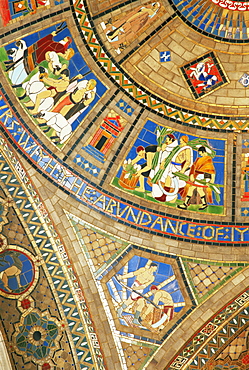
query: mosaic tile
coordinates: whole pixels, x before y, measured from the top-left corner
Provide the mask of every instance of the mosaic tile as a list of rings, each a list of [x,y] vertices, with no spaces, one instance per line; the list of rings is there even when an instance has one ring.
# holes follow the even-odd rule
[[[193,291],[195,292],[198,302],[201,302],[209,297],[213,293],[217,290],[230,279],[235,275],[241,272],[243,268],[240,264],[232,263],[226,263],[207,261],[189,261],[188,259],[184,259],[184,265],[187,271]]]
[[[15,318],[1,315],[2,322],[7,328],[9,324],[8,335],[13,335],[13,343],[10,347],[10,353],[17,369],[22,362],[15,360],[17,354],[22,356],[24,363],[33,363],[31,368],[37,369],[47,363],[47,370],[54,366],[54,362],[62,369],[67,369],[70,362],[74,367],[77,362],[81,369],[104,369],[100,348],[92,323],[85,300],[65,249],[57,233],[54,229],[47,212],[21,165],[2,140],[0,162],[0,192],[2,197],[5,193],[6,200],[12,200],[5,205],[14,209],[8,213],[8,225],[5,230],[5,207],[2,214],[3,231],[0,255],[1,267],[0,295],[2,299],[1,307],[11,300]],[[75,346],[75,355],[71,355],[71,345]],[[43,303],[46,297],[50,301],[49,305]],[[78,312],[84,312],[85,318],[82,322],[82,317]],[[66,325],[69,329],[69,338],[65,332]],[[61,358],[61,343],[65,353]],[[50,313],[44,309],[48,307],[53,316],[50,319]],[[60,314],[58,317],[58,308],[60,308]],[[91,339],[85,339],[89,334]]]
[[[201,98],[201,97],[210,93],[225,84],[229,83],[228,79],[225,75],[223,70],[214,53],[212,52],[202,56],[197,59],[181,67],[181,72],[183,75],[194,98],[197,99]]]
[[[161,99],[151,96],[150,93],[143,88],[136,85],[132,82],[131,77],[128,77],[122,69],[113,59],[109,58],[105,50],[98,40],[95,34],[95,30],[91,26],[91,19],[87,14],[83,0],[77,0],[74,4],[76,15],[86,43],[92,52],[92,54],[111,78],[122,87],[125,91],[139,102],[161,115],[167,117],[169,117],[179,123],[179,121],[185,124],[194,125],[216,129],[224,129],[228,130],[235,129],[243,129],[247,127],[248,123],[247,119],[239,117],[237,119],[225,117],[221,115],[197,114],[191,111],[182,109],[177,109],[176,106],[165,104]]]
[[[63,22],[54,26],[22,38],[15,43],[11,43],[0,49],[1,60],[3,69],[8,77],[9,84],[10,83],[23,107],[32,118],[39,129],[55,144],[60,148],[72,135],[82,121],[96,104],[107,89],[91,70],[82,57],[65,22]]]
[[[194,2],[191,0],[184,1],[180,0],[173,0],[172,2],[183,18],[185,18],[193,27],[201,32],[204,32],[211,36],[226,40],[233,40],[240,41],[248,39],[247,26],[248,21],[245,12],[247,9],[247,4],[239,1],[230,3],[228,2],[217,1],[210,3],[207,1],[200,1]]]
[[[247,207],[242,207],[241,210],[241,216],[243,216],[247,217],[249,213],[249,208]]]
[[[3,0],[1,6],[0,11],[0,15],[2,19],[3,25],[4,26],[17,21],[21,19],[25,18],[29,15],[31,16],[35,14],[51,7],[51,0],[30,0],[32,1],[24,0]],[[65,0],[54,1],[54,5],[63,4]]]
[[[154,261],[134,255],[107,283],[108,291],[112,298],[112,301],[120,321],[121,325],[133,327],[137,327],[154,332],[159,334],[165,327],[181,310],[185,305],[185,300],[183,296],[178,282],[175,276],[175,272],[170,264],[166,264]]]
[[[245,151],[242,153],[241,164],[241,201],[248,201],[249,199],[249,155],[248,148],[243,150]],[[241,210],[241,215],[243,216],[247,216],[247,208],[245,207],[244,206]],[[246,147],[247,147],[247,141],[245,141],[243,146]]]
[[[126,102],[122,99],[121,99],[117,102],[116,106],[122,110],[124,112],[130,116],[132,116],[132,115],[134,111],[134,109]]]
[[[98,276],[111,262],[117,258],[127,245],[127,243],[105,233],[101,230],[99,230],[87,224],[81,223],[70,216],[68,216],[73,224],[75,229],[77,230],[77,235],[80,240],[82,245],[84,246],[84,250],[93,265],[95,275]]]
[[[248,293],[244,292],[218,312],[209,305],[213,317],[200,328],[196,320],[196,334],[190,338],[186,330],[179,339],[173,336],[182,323],[213,296],[220,289],[224,291],[232,276],[236,282],[246,275],[247,262],[236,262],[241,257],[241,246],[246,247],[249,237],[248,225],[240,222],[240,216],[248,217],[247,161],[248,141],[239,131],[248,129],[247,109],[247,69],[241,67],[247,57],[247,4],[243,2],[221,2],[166,0],[162,2],[106,0],[92,1],[78,0],[61,6],[64,0],[40,1],[36,15],[24,11],[35,2],[9,0],[16,8],[16,18],[6,22],[6,33],[2,34],[4,45],[0,50],[3,72],[10,85],[2,90],[0,102],[1,135],[0,142],[0,291],[2,327],[13,367],[40,370],[79,368],[83,370],[97,370],[112,367],[129,370],[157,367],[157,362],[171,337],[176,341],[178,354],[173,360],[165,354],[159,369],[197,369],[210,370],[247,369],[249,361],[248,340]],[[90,312],[71,260],[41,200],[5,140],[27,161],[30,173],[37,171],[37,180],[53,184],[64,199],[63,194],[73,201],[81,215],[88,208],[87,220],[92,224],[67,214],[91,271],[96,286],[90,286],[101,298],[100,310],[108,320],[116,348],[100,344],[92,320],[95,313]],[[134,163],[140,147],[159,146],[160,135],[166,127],[180,146],[182,137],[187,136],[191,145],[195,139],[206,150],[198,152],[198,146],[192,147],[189,171],[198,165],[203,153],[209,153],[209,176],[196,179],[205,182],[205,200],[196,182],[184,168],[182,178],[171,173],[171,184],[151,182],[146,177],[143,185],[136,175],[148,161]],[[79,84],[91,80],[97,81],[94,99],[73,123],[66,118],[58,122],[51,117],[43,121],[34,108],[41,95],[32,104],[24,94],[23,84],[26,96],[36,71],[48,97],[54,98],[49,79],[55,84],[63,82]],[[153,56],[164,72],[182,65],[186,75],[180,82],[189,86],[194,98],[209,101],[205,109],[193,109],[193,104],[180,105],[162,98],[158,91],[154,94],[145,73],[141,84],[134,80],[127,66],[147,48],[149,59],[154,36],[160,47]],[[25,40],[28,49],[39,49],[38,43],[57,30],[61,31],[52,40],[59,46],[59,34],[68,38],[74,54],[68,60],[60,55],[61,72],[55,65],[51,71],[46,58],[28,72],[24,80],[17,56]],[[183,35],[187,47],[183,53],[179,39],[173,49],[165,45],[161,31],[171,32],[170,25],[178,21],[180,35],[184,24],[195,36],[194,55],[190,57],[189,34]],[[221,259],[231,251],[230,262],[193,259],[168,253],[179,247],[179,254],[186,248],[188,255],[208,254]],[[109,231],[115,223],[114,231],[128,240],[124,240],[103,230],[107,224]],[[227,109],[220,108],[223,88]],[[152,279],[141,287],[141,274]],[[184,182],[185,198],[180,191],[180,180]],[[212,51],[218,39],[221,51]],[[163,193],[155,197],[155,184]],[[110,96],[105,84],[101,79],[110,82]],[[70,99],[77,91],[65,91]],[[157,270],[151,273],[152,263],[157,263]],[[110,362],[105,364],[103,348]],[[236,294],[239,284],[228,295]],[[183,62],[178,64],[174,61],[183,57]],[[191,136],[186,127],[192,125]],[[30,121],[37,128],[32,132]],[[212,103],[218,114],[212,113]],[[155,249],[158,241],[162,250]],[[67,25],[58,21],[68,19]],[[15,101],[8,98],[15,93]],[[171,61],[166,63],[167,52]],[[72,81],[79,73],[82,77]],[[193,193],[188,189],[196,185]],[[181,162],[174,160],[173,167]]]
[[[244,87],[248,87],[249,83],[249,76],[246,72],[245,74],[243,74],[239,80],[239,81]]]
[[[223,213],[224,185],[224,178],[222,173],[225,173],[225,151],[226,146],[225,141],[213,139],[209,139],[201,138],[176,131],[169,127],[163,127],[156,124],[155,122],[148,120],[144,125],[133,145],[126,156],[121,168],[112,183],[114,186],[147,200],[159,203],[163,205],[172,206],[185,209],[221,214]],[[203,179],[197,173],[202,170],[198,162],[209,163],[210,170],[206,171],[207,180]],[[199,186],[210,187],[203,192]],[[205,155],[200,152],[200,148],[204,146]],[[208,194],[214,194],[210,199]],[[179,200],[184,200],[183,204]]]
[[[216,243],[223,242],[228,243],[229,241],[235,242],[237,246],[239,242],[246,243],[249,235],[247,226],[238,227],[219,224],[207,227],[206,222],[202,224],[198,221],[198,226],[195,222],[189,221],[185,222],[164,214],[162,215],[134,207],[125,202],[123,203],[109,195],[104,194],[84,181],[82,177],[73,174],[73,170],[69,169],[45,150],[41,148],[37,140],[34,139],[15,116],[12,110],[2,95],[2,123],[11,134],[14,142],[20,143],[21,148],[31,161],[38,168],[55,183],[61,185],[66,191],[70,191],[73,194],[80,200],[100,211],[104,211],[106,215],[114,217],[129,224],[133,224],[139,229],[140,225],[142,230],[160,232],[164,235],[176,236],[181,238],[184,237],[190,240],[202,240],[208,243],[212,240]]]
[[[187,297],[192,295],[191,291],[183,287],[187,279],[179,280],[178,265],[175,257],[161,253],[152,254],[151,250],[130,245],[126,242],[118,239],[111,235],[87,223],[71,214],[66,213],[80,242],[90,267],[95,277],[95,282],[101,295],[102,301],[106,311],[120,357],[125,369],[142,369],[145,364],[160,343],[160,338],[164,332],[163,340],[167,335],[167,331],[172,325],[176,326],[182,315],[187,315],[187,310],[195,302]],[[137,330],[139,327],[140,335]]]
[[[169,51],[162,51],[164,52],[160,52],[160,62],[166,62],[171,61],[171,52]]]
[[[78,154],[77,154],[73,160],[74,164],[75,163],[87,172],[96,177],[97,177],[100,171],[100,168],[97,167],[90,162],[89,161]]]
[[[132,343],[122,342],[122,346],[128,369],[131,370],[137,370],[142,368],[143,364],[145,358],[148,357],[151,352],[151,348],[148,346],[136,345],[132,345]]]
[[[115,50],[117,54],[120,54],[122,50],[126,48],[140,33],[148,28],[149,24],[153,22],[155,18],[160,16],[161,4],[160,2],[155,2],[153,3],[146,3],[139,7],[129,12],[125,15],[123,14],[113,21],[112,17],[108,22],[102,22],[101,26],[105,34],[107,40],[112,46]]]
[[[248,339],[248,314],[247,303],[249,299],[248,291],[246,291],[227,305],[208,322],[203,329],[209,327],[208,331],[204,331],[196,333],[193,339],[189,341],[171,363],[166,369],[180,369],[184,368],[188,370],[207,368],[212,370],[221,368],[219,365],[226,369],[235,368],[242,366],[247,363],[248,347],[242,344]],[[211,330],[212,335],[206,335]]]

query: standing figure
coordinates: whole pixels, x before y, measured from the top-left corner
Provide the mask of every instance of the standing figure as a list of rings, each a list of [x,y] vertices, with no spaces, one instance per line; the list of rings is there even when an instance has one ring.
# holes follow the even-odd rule
[[[214,183],[216,171],[211,157],[208,152],[208,148],[204,146],[200,146],[198,150],[200,157],[196,159],[192,166],[191,165],[189,180],[186,185],[184,191],[183,198],[187,197],[186,198],[183,204],[179,205],[178,204],[178,208],[183,209],[187,209],[189,205],[195,189],[199,195],[202,203],[201,207],[199,207],[199,210],[205,210],[208,206],[207,202],[211,203],[213,202],[212,195],[212,191],[207,184],[209,182]]]
[[[166,137],[165,143],[162,144],[159,157],[158,158],[158,162],[154,170],[151,171],[150,176],[152,184],[152,195],[154,199],[160,198],[163,194],[163,192],[161,184],[159,184],[159,180],[163,183],[165,182],[167,175],[165,171],[165,162],[170,155],[175,151],[178,146],[178,142],[173,134],[168,134]]]
[[[156,15],[160,7],[160,2],[155,2],[144,6],[140,7],[131,12],[126,16],[112,24],[107,24],[107,27],[103,22],[101,26],[105,29],[107,40],[113,45],[115,49],[122,48],[126,46],[131,42],[136,39],[138,33],[144,26],[150,22],[152,18]]]
[[[180,137],[180,143],[173,151],[173,147],[171,150],[171,154],[169,157],[170,160],[167,166],[164,165],[165,159],[161,166],[164,171],[161,177],[158,181],[158,184],[154,184],[154,196],[156,200],[163,202],[165,201],[170,202],[175,202],[177,198],[178,194],[182,195],[186,182],[182,180],[175,176],[175,172],[179,172],[186,175],[189,175],[189,170],[193,163],[193,152],[192,148],[188,144],[188,136],[184,135]]]
[[[143,192],[145,191],[145,178],[149,178],[152,167],[152,163],[155,153],[159,150],[157,145],[150,145],[146,147],[140,146],[138,146],[136,150],[137,156],[132,160],[132,164],[134,164],[138,162],[142,159],[146,160],[144,161],[146,162],[141,165],[141,169],[137,171],[136,175],[139,177],[139,187],[136,188],[136,191]]]
[[[150,284],[154,282],[155,278],[154,274],[157,270],[158,266],[157,264],[150,261],[148,261],[145,267],[139,269],[123,275],[118,276],[119,280],[128,279],[126,278],[137,277],[133,284],[131,288],[135,290],[130,295],[128,299],[126,299],[118,309],[117,312],[119,318],[122,318],[122,314],[124,310],[135,302],[137,303],[136,307],[136,311],[134,316],[133,323],[137,325],[141,325],[138,319],[142,310],[144,306],[144,300],[141,295],[146,287],[147,288]],[[136,292],[141,293],[137,294]]]

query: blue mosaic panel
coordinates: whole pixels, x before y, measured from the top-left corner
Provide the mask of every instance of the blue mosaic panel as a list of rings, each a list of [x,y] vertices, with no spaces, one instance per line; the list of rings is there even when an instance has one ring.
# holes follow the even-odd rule
[[[212,205],[208,206],[208,212],[212,213],[223,214],[224,196],[225,153],[226,140],[201,138],[173,130],[169,127],[165,128],[150,120],[148,120],[139,134],[132,147],[125,158],[125,162],[117,173],[117,177],[113,180],[113,185],[117,186],[121,189],[155,202],[159,202],[163,204],[166,202],[168,206],[178,206],[183,193],[180,190],[182,186],[186,189],[186,184],[187,178],[182,184],[179,179],[179,185],[176,184],[176,179],[173,173],[178,173],[182,167],[180,163],[176,163],[175,160],[177,154],[177,150],[181,151],[181,145],[180,141],[183,136],[186,141],[185,146],[191,149],[192,157],[191,162],[193,167],[199,157],[198,150],[201,146],[205,146],[212,156],[212,159],[208,162],[212,162],[215,169],[215,178],[214,183],[216,188],[213,192],[212,201]],[[141,148],[146,148],[147,151],[153,153],[153,158],[155,158],[155,153],[160,149],[161,141],[165,142],[167,135],[174,135],[174,147],[166,146],[165,152],[161,151],[167,155],[167,148],[172,154],[176,153],[172,158],[171,164],[176,165],[172,174],[168,171],[168,176],[172,178],[169,188],[175,189],[179,188],[177,193],[170,190],[172,196],[163,196],[163,190],[153,193],[153,186],[150,181],[155,175],[157,166],[152,172],[152,167],[148,168],[148,164],[145,158],[139,157],[138,152]],[[135,173],[141,173],[144,167],[148,174],[144,174],[144,180]],[[188,208],[192,210],[198,210],[194,203]],[[144,189],[142,189],[140,181],[144,181]],[[186,170],[186,174],[191,173]],[[164,193],[168,193],[167,188]],[[147,159],[149,155],[146,153]]]
[[[11,292],[15,294],[19,294],[24,292],[29,289],[34,279],[34,268],[32,262],[28,256],[21,252],[13,249],[9,249],[0,253],[0,290],[6,293]]]
[[[160,52],[160,62],[166,62],[171,61],[171,52],[169,51],[163,51],[165,52]]]
[[[176,313],[180,311],[185,305],[185,301],[180,289],[179,284],[174,274],[173,268],[170,264],[149,260],[143,257],[135,256],[129,260],[127,264],[123,267],[106,283],[110,294],[116,307],[117,312],[121,325],[134,327],[159,333],[165,326],[168,322],[172,320]]]
[[[122,99],[121,99],[117,102],[116,106],[119,108],[125,113],[130,116],[132,116],[132,115],[134,111],[134,109],[127,103]]]
[[[16,43],[15,41],[0,49],[2,66],[20,102],[31,116],[35,123],[46,136],[55,144],[60,147],[66,142],[103,95],[107,89],[91,70],[82,57],[65,22],[63,22],[24,37]]]
[[[73,160],[74,164],[75,163],[87,172],[96,177],[98,176],[100,172],[100,168],[97,167],[90,162],[86,159],[81,156],[82,155],[77,154]]]

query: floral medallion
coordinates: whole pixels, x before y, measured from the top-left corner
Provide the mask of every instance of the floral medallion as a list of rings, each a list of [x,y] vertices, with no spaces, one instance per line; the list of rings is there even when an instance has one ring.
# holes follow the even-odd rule
[[[15,347],[17,353],[23,356],[25,362],[29,362],[32,361],[36,363],[40,363],[53,357],[54,351],[60,348],[59,344],[59,340],[61,336],[60,324],[56,318],[50,316],[49,311],[42,312],[36,309],[35,308],[32,312],[22,315],[20,322],[15,325],[14,341]]]

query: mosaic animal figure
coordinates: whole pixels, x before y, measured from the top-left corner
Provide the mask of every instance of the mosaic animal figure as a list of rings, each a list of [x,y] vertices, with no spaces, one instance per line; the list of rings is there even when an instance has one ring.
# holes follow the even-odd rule
[[[13,264],[8,267],[4,270],[0,272],[0,280],[2,280],[4,287],[7,291],[12,291],[12,290],[9,286],[9,279],[15,277],[19,288],[23,286],[22,285],[20,281],[20,275],[22,271],[23,265],[22,261],[18,258],[18,253],[15,251],[10,250],[9,252],[8,250],[8,256],[12,256]],[[8,263],[10,262],[6,261],[5,256],[0,256],[0,267],[6,265],[6,263],[10,264]]]
[[[9,69],[8,75],[13,85],[19,84],[23,82],[28,75],[25,68],[24,63],[24,55],[27,48],[26,42],[24,40],[20,40],[16,42],[16,44],[17,48],[12,48],[7,51],[8,56],[9,56],[13,59],[4,62],[7,68],[6,71],[8,71]]]
[[[22,84],[21,85],[24,90],[25,90],[25,94],[20,98],[18,99],[23,100],[27,95],[34,104],[35,104],[37,96],[40,93],[47,90],[45,86],[44,82],[42,82],[40,78],[42,74],[47,73],[47,70],[43,67],[39,66],[39,71],[30,78],[30,80]],[[42,111],[47,111],[51,110],[54,104],[54,100],[53,97],[48,97],[46,98],[41,100],[40,104],[38,108],[38,112]]]
[[[71,125],[65,118],[62,114],[53,112],[49,112],[44,110],[41,110],[37,118],[41,118],[45,120],[46,121],[46,125],[54,129],[55,130],[61,144],[63,143],[71,136],[72,132],[72,127]],[[41,126],[45,124],[40,124],[40,126]]]

